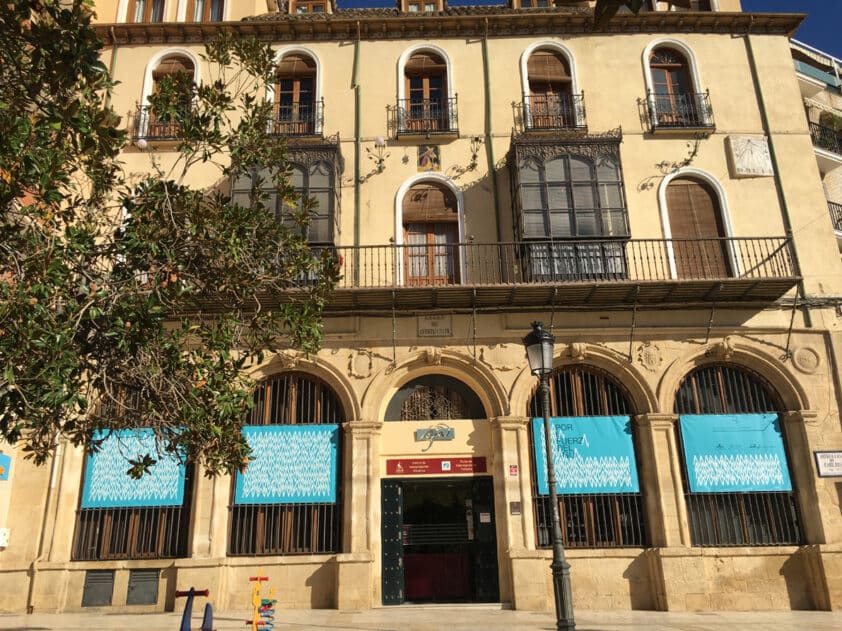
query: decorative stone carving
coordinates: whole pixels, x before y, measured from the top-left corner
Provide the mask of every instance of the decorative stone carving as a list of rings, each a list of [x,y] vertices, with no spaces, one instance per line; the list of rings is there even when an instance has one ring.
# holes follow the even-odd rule
[[[430,347],[422,351],[422,357],[428,365],[433,365],[440,366],[442,362],[442,352],[441,348],[435,347]]]
[[[637,350],[637,360],[645,369],[651,372],[656,372],[660,367],[663,362],[663,356],[661,350],[656,344],[647,341],[641,344]]]
[[[283,369],[293,369],[298,367],[299,363],[303,358],[303,354],[291,349],[285,349],[277,352],[275,360]]]
[[[567,356],[575,360],[580,361],[584,360],[586,356],[587,352],[587,345],[583,343],[570,343],[567,347],[566,352]]]
[[[361,349],[353,351],[349,354],[348,371],[349,375],[357,379],[365,379],[371,377],[373,370],[373,355],[371,351],[367,349]]]
[[[504,372],[514,370],[517,366],[513,365],[510,360],[515,356],[508,350],[509,344],[498,344],[480,348],[479,356],[479,360],[494,370]]]
[[[815,373],[821,364],[821,360],[819,355],[813,348],[807,347],[800,347],[794,350],[792,357],[793,365],[801,372],[807,374],[811,374]]]
[[[713,357],[720,360],[730,360],[733,356],[735,350],[729,338],[726,337],[720,342],[711,345],[706,354],[710,357]]]

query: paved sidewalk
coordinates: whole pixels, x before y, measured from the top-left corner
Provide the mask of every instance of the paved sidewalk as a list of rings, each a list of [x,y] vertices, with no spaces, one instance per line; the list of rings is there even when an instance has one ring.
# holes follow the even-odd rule
[[[341,612],[334,610],[278,610],[274,629],[286,631],[465,631],[469,630],[490,631],[552,631],[556,627],[550,614],[506,610],[485,606],[401,606],[367,611]],[[743,612],[733,613],[711,612],[692,613],[670,612],[626,612],[578,611],[576,619],[577,631],[626,631],[638,629],[648,631],[700,631],[717,630],[740,631],[842,631],[842,612]],[[103,629],[116,630],[179,631],[181,614],[177,613],[131,615],[94,611],[82,613],[52,614],[0,614],[0,629],[43,631],[89,631]],[[250,615],[246,612],[218,612],[214,627],[219,631],[248,630],[245,621]],[[202,620],[195,614],[193,628],[198,629]],[[201,613],[204,603],[200,598],[195,613]]]

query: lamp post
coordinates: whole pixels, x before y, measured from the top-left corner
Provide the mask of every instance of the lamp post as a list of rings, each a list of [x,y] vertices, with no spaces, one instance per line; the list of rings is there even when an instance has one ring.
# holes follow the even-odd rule
[[[554,336],[543,328],[542,322],[533,322],[531,332],[523,340],[531,372],[540,379],[540,394],[543,418],[547,473],[552,520],[552,533],[553,553],[551,566],[556,616],[556,629],[560,631],[575,630],[570,573],[570,567],[565,559],[558,504],[554,461],[551,436],[549,397],[549,377],[553,369],[553,356]]]

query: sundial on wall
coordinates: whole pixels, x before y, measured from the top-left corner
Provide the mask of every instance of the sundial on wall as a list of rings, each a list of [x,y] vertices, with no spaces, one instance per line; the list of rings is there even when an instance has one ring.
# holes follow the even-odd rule
[[[728,136],[726,140],[726,146],[732,170],[732,177],[738,178],[743,177],[755,177],[772,176],[774,172],[768,142],[766,136],[751,136],[742,135],[738,136]]]

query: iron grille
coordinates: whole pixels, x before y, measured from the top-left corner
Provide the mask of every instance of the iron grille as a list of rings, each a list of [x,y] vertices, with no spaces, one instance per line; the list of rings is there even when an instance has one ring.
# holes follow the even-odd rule
[[[388,126],[390,134],[396,136],[421,134],[426,135],[458,133],[457,96],[449,98],[425,99],[410,98],[398,100],[396,106],[388,108]]]
[[[289,103],[280,103],[275,105],[275,111],[271,126],[270,133],[277,135],[292,136],[316,136],[321,134],[324,120],[324,101],[323,99],[316,101],[304,101]]]
[[[586,131],[586,123],[583,93],[575,94],[555,93],[557,94],[536,94],[525,96],[522,103],[513,104],[515,111],[515,119],[519,128],[528,131],[573,130]]]
[[[650,91],[647,96],[648,116],[652,130],[665,129],[714,129],[713,111],[710,104],[709,92],[699,93],[680,93],[658,94]]]
[[[837,154],[842,154],[842,138],[840,138],[840,134],[836,129],[816,123],[810,122],[809,129],[814,146]]]
[[[842,231],[842,204],[832,202],[828,202],[828,205],[832,220],[834,229],[836,232]]]
[[[797,506],[794,492],[754,492],[698,493],[690,491],[687,476],[683,449],[681,449],[682,477],[693,546],[796,545],[802,542]],[[744,369],[721,365],[702,367],[689,374],[680,385],[676,396],[675,411],[679,414],[741,414],[777,412],[781,407],[774,397],[772,388],[765,383],[761,377]],[[676,431],[683,446],[680,423]]]
[[[232,504],[230,510],[231,525],[229,543],[229,556],[250,556],[336,553],[341,550],[341,475],[335,503],[260,504]],[[342,424],[344,418],[344,411],[338,398],[329,386],[313,376],[302,373],[286,373],[271,377],[258,385],[253,395],[254,405],[247,417],[246,425]],[[339,455],[338,466],[341,470],[341,442],[337,447]]]
[[[77,515],[73,551],[73,561],[116,559],[157,559],[186,557],[192,497],[193,466],[188,465],[186,470],[184,497],[182,506],[78,509]]]
[[[565,547],[575,548],[644,547],[648,542],[642,496],[640,492],[607,494],[558,494],[562,537]],[[550,381],[550,416],[585,416],[632,415],[632,409],[628,396],[620,384],[603,371],[588,367],[563,367],[554,373]],[[537,494],[536,472],[533,465],[532,483],[538,548],[549,548],[552,544],[552,513],[549,497]],[[542,417],[540,397],[536,391],[529,403],[529,412],[532,417]],[[534,437],[530,432],[531,451],[534,455]],[[633,443],[637,444],[636,432],[633,425]]]

